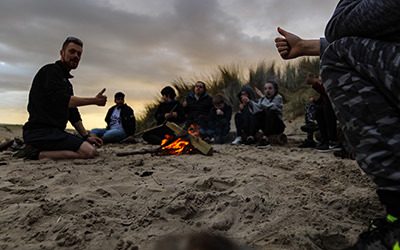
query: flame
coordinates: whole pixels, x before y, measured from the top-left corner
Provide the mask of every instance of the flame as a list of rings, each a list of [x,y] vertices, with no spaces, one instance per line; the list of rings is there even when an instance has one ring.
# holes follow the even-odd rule
[[[184,153],[188,153],[192,151],[193,149],[190,144],[190,141],[186,140],[182,138],[179,138],[174,141],[170,143],[167,143],[174,137],[170,135],[166,135],[165,137],[166,138],[162,140],[161,145],[162,146],[161,149],[163,153],[167,154],[176,155],[180,155]]]

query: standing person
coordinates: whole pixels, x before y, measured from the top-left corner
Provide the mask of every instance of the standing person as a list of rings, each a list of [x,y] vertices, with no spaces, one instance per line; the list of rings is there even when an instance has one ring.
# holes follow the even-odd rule
[[[256,123],[256,128],[263,130],[263,135],[260,140],[260,145],[264,146],[269,144],[268,136],[274,135],[278,135],[284,133],[285,125],[282,118],[283,102],[282,96],[278,92],[278,84],[273,81],[269,81],[264,84],[264,92],[256,88],[255,87],[256,93],[261,98],[256,101],[249,100],[249,108],[251,113],[255,115]]]
[[[369,0],[342,0],[338,4],[333,15],[325,30],[326,39],[316,40],[304,40],[297,36],[279,28],[277,29],[283,37],[276,38],[275,42],[279,52],[284,59],[289,59],[304,55],[317,55],[321,53],[321,71],[322,81],[335,110],[337,117],[341,124],[347,141],[354,151],[358,163],[363,170],[372,177],[377,186],[377,193],[380,200],[386,209],[386,218],[375,220],[367,231],[361,234],[353,249],[387,249],[396,250],[400,249],[400,118],[400,80],[398,76],[400,65],[400,1],[394,0],[379,1]]]
[[[125,94],[121,92],[117,92],[114,96],[115,105],[110,108],[107,113],[105,119],[107,126],[105,129],[92,129],[91,133],[101,138],[104,143],[112,143],[119,142],[129,136],[134,135],[136,128],[136,121],[133,109],[125,103]]]
[[[73,37],[68,37],[63,44],[60,53],[61,59],[51,64],[46,65],[40,69],[34,78],[29,94],[28,110],[29,114],[28,122],[23,127],[23,137],[27,146],[15,155],[18,157],[22,157],[30,159],[57,159],[92,158],[96,156],[97,152],[93,145],[102,146],[102,141],[99,137],[92,136],[87,132],[83,125],[80,114],[77,108],[79,106],[92,105],[105,106],[107,99],[103,94],[106,90],[104,89],[94,97],[76,97],[73,92],[73,87],[69,79],[73,77],[70,73],[70,71],[77,68],[83,51],[83,44],[80,39]],[[64,132],[68,121],[72,124],[81,137]]]
[[[213,97],[213,107],[210,112],[209,117],[209,121],[207,133],[208,136],[215,141],[216,144],[222,144],[225,142],[225,138],[229,133],[230,129],[230,125],[232,114],[232,107],[225,102],[225,98],[222,94],[218,94]]]
[[[186,127],[194,123],[200,125],[200,134],[204,137],[206,132],[209,118],[209,114],[212,107],[213,107],[212,98],[206,91],[206,87],[205,83],[201,81],[197,81],[194,86],[193,92],[190,92],[182,104],[184,108],[186,121]]]

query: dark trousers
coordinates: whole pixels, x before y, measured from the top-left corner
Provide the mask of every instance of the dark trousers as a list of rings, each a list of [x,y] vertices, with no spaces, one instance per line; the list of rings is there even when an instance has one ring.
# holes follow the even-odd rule
[[[315,118],[317,122],[321,135],[321,143],[327,143],[330,141],[337,141],[337,119],[331,104],[328,100],[323,100],[318,106],[315,114]],[[320,97],[323,98],[327,98],[326,96],[324,97]]]
[[[283,134],[282,133],[284,132],[285,126],[282,120],[279,116],[277,112],[267,109],[269,110],[264,110],[256,114],[255,113],[256,121],[257,126],[256,124],[257,129],[261,129],[266,136]]]
[[[355,37],[346,37],[332,43],[326,50],[322,57],[321,66],[322,81],[332,103],[346,139],[356,155],[356,159],[361,168],[368,174],[372,176],[378,187],[377,192],[381,201],[385,206],[388,212],[400,218],[400,79],[399,75],[400,63],[400,44]]]
[[[256,132],[256,123],[255,116],[249,112],[249,110],[246,106],[240,113],[236,113],[235,118],[235,124],[237,131],[237,136],[245,137],[250,136],[254,136]]]

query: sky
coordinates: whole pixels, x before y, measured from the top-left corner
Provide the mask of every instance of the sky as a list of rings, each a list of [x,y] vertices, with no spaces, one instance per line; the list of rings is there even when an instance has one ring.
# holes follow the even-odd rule
[[[281,61],[272,40],[277,36],[276,27],[280,26],[305,38],[317,38],[323,36],[325,26],[331,15],[338,0],[167,0],[0,0],[0,123],[15,124],[24,124],[29,116],[26,110],[29,91],[34,75],[44,65],[58,60],[61,45],[67,36],[77,36],[84,42],[83,55],[78,69],[72,71],[75,96],[94,96],[103,88],[107,89],[106,94],[109,98],[106,107],[87,106],[79,108],[86,128],[105,127],[104,117],[108,108],[112,106],[114,92],[121,91],[126,94],[126,101],[135,111],[136,117],[142,115],[145,105],[154,102],[159,96],[160,89],[181,77],[191,84],[195,80],[215,72],[220,65],[243,65],[249,67],[263,62]]]

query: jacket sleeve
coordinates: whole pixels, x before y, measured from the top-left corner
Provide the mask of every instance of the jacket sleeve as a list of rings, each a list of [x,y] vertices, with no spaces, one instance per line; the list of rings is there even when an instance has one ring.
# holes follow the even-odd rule
[[[79,121],[82,121],[81,116],[79,112],[78,108],[74,107],[75,108],[69,108],[69,120],[71,124],[74,124]]]
[[[105,119],[106,125],[107,123],[106,129],[109,129],[110,121],[111,121],[111,117],[113,110],[115,106],[112,106],[107,112]]]
[[[400,0],[341,0],[338,4],[331,19],[326,26],[325,36],[329,43],[344,37],[355,36],[383,40],[392,42],[394,34],[399,39],[400,25]]]
[[[160,103],[157,108],[155,114],[156,123],[158,124],[158,125],[163,123],[165,119],[164,112],[162,112],[162,105],[164,104]]]

